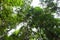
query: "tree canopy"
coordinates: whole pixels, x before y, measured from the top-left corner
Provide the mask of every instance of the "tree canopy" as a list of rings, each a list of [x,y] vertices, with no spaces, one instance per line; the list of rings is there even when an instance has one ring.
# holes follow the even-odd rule
[[[46,5],[46,7],[44,8],[39,7],[35,7],[35,8],[31,6],[30,5],[32,1],[33,0],[0,0],[0,40],[60,40],[60,19],[56,18],[55,19],[53,14],[52,16],[52,14],[56,13],[57,9],[57,5],[56,7],[57,3],[54,3],[53,0],[47,0],[43,1],[45,0],[40,0],[40,1],[42,4],[42,6],[44,2]],[[14,30],[14,32],[10,32],[12,30]],[[11,34],[12,35],[9,35],[9,31]],[[19,27],[22,26],[21,28]],[[34,29],[36,30],[33,30]]]

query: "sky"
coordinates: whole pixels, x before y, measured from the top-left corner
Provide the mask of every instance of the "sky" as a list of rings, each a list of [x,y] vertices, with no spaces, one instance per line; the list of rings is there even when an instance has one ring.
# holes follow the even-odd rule
[[[36,7],[36,6],[40,6],[39,3],[40,3],[39,0],[33,0],[31,4],[31,6]]]

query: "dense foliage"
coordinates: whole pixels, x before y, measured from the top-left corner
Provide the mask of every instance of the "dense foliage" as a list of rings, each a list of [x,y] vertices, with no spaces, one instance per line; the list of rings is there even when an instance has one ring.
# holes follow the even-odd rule
[[[32,1],[33,0],[0,0],[0,40],[60,40],[60,19],[56,18],[53,17],[55,16],[51,14],[57,13],[56,12],[56,8],[57,10],[56,3],[53,2],[53,0],[49,0],[43,1],[41,0],[42,4],[44,2],[46,4],[47,4],[45,8],[35,7],[35,8],[30,6],[30,5]],[[12,35],[8,36],[8,32],[11,30],[17,28],[15,27],[21,23],[21,22],[26,23],[28,24],[23,26],[18,30],[15,30]],[[34,32],[33,29],[36,29]]]

